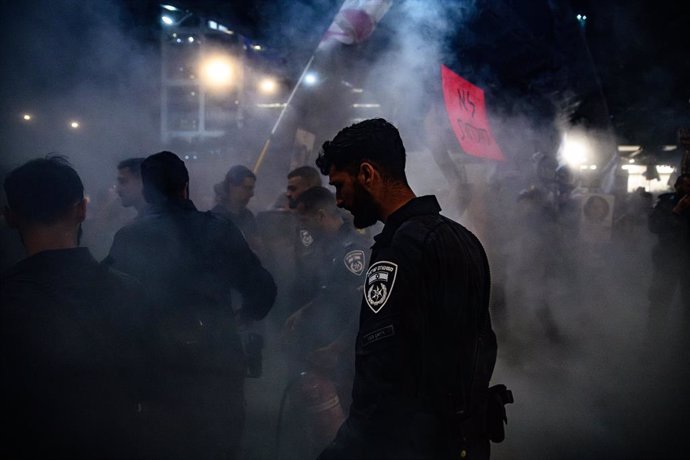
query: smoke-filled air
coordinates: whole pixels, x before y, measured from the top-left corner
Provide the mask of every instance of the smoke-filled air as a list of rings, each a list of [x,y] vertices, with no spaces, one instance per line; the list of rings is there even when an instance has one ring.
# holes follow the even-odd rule
[[[489,458],[504,459],[686,458],[686,414],[690,412],[688,350],[690,330],[690,82],[685,25],[680,7],[645,2],[436,0],[169,0],[29,0],[3,4],[0,148],[0,256],[2,313],[3,427],[0,450],[6,457],[307,459],[384,458]],[[457,239],[478,237],[478,249],[436,251],[442,236],[413,241],[409,202],[434,194]],[[482,383],[482,350],[495,332],[497,356],[486,358],[488,387]],[[402,177],[388,154],[398,148],[395,126],[407,154]],[[407,306],[389,325],[386,319],[398,301]],[[355,163],[340,163],[343,152],[359,157]],[[470,313],[480,303],[491,319]],[[444,322],[445,309],[461,313]],[[439,387],[450,402],[434,396]]]

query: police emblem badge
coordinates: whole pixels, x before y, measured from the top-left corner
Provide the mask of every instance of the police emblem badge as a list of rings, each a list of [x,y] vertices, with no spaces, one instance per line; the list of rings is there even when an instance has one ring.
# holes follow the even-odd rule
[[[301,242],[305,247],[310,247],[313,242],[314,241],[312,236],[308,230],[304,229],[300,229],[299,234],[300,232],[300,236]]]
[[[395,283],[398,265],[388,261],[380,261],[373,264],[367,272],[364,289],[364,294],[367,304],[374,313],[378,313],[386,303],[392,292]]]
[[[348,270],[357,276],[362,275],[365,265],[365,256],[364,251],[360,250],[354,250],[349,252],[345,255],[343,260]]]

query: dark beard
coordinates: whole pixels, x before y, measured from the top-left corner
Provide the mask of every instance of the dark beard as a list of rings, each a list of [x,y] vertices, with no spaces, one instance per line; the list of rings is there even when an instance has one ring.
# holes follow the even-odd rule
[[[354,186],[353,206],[350,211],[353,215],[354,218],[353,223],[356,228],[362,229],[374,225],[378,219],[378,210],[374,203],[374,200],[371,194],[356,182],[355,181]]]

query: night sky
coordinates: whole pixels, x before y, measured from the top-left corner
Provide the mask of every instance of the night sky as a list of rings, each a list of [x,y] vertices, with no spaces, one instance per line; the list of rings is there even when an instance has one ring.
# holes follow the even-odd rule
[[[682,2],[636,0],[632,1],[614,0],[603,1],[573,0],[572,10],[588,16],[584,35],[612,117],[612,121],[623,141],[634,143],[674,143],[676,127],[690,125],[690,60],[688,53],[687,15],[683,14]],[[82,53],[68,47],[56,46],[65,40],[65,32],[87,49],[95,31],[87,21],[92,4],[67,0],[61,2],[29,1],[5,4],[2,19],[3,43],[13,45],[3,47],[4,84],[1,101],[10,110],[22,104],[21,98],[43,98],[67,89],[89,74],[90,64],[81,61]],[[263,0],[239,0],[235,1],[201,0],[175,3],[223,20],[241,33],[276,47],[296,69],[315,44],[340,4],[339,0],[312,0],[300,2],[301,8],[286,8],[291,2]],[[508,63],[501,76],[504,85],[519,84],[520,80],[539,78],[539,56],[535,50],[549,38],[551,25],[545,2],[515,0],[500,2],[474,2],[479,10],[491,4],[511,9],[515,16],[515,24],[491,24],[490,29],[477,22],[473,31],[476,42],[457,52],[472,57],[473,63]],[[159,1],[124,0],[125,9],[112,17],[130,36],[154,48],[157,40]],[[509,46],[492,47],[490,58],[485,53],[501,27],[520,29]],[[527,57],[521,61],[509,60],[517,47]],[[305,18],[311,26],[292,27],[296,21],[304,24]],[[531,66],[538,68],[531,74],[524,69]]]
[[[504,219],[512,215],[517,193],[532,182],[540,138],[562,133],[552,121],[565,116],[568,122],[600,129],[613,126],[618,144],[633,144],[661,152],[660,145],[676,144],[677,128],[690,126],[690,28],[684,2],[665,0],[471,0],[455,2],[436,0],[435,5],[457,5],[458,26],[439,33],[433,21],[411,31],[397,2],[366,43],[339,51],[360,65],[339,67],[361,78],[365,94],[392,89],[386,101],[407,99],[396,122],[410,153],[411,178],[421,185],[414,191],[439,195],[446,211],[463,215],[466,198],[443,173],[456,170],[450,159],[446,168],[417,144],[432,139],[419,119],[432,112],[417,107],[440,80],[423,80],[443,63],[485,90],[494,115],[494,134],[503,138],[524,178],[506,173],[503,194],[512,198],[496,205]],[[0,56],[3,80],[0,90],[0,175],[30,158],[57,152],[69,156],[95,203],[105,202],[115,183],[116,165],[124,158],[147,155],[165,148],[160,141],[161,74],[160,59],[160,2],[151,0],[27,0],[3,3]],[[648,350],[639,338],[646,316],[651,238],[635,241],[603,279],[587,284],[590,269],[581,266],[582,281],[566,279],[586,286],[581,296],[570,296],[560,310],[583,345],[565,357],[547,348],[546,367],[540,357],[529,357],[531,367],[498,367],[509,374],[496,376],[516,389],[526,407],[509,427],[508,450],[533,453],[540,444],[554,447],[533,458],[630,458],[634,447],[657,450],[649,440],[649,425],[656,424],[656,441],[683,443],[682,437],[668,440],[670,428],[684,429],[666,422],[677,420],[676,400],[657,402],[687,384],[685,380],[651,373],[642,358],[672,366],[688,356],[665,349]],[[172,4],[218,20],[258,43],[274,48],[293,83],[338,9],[342,0],[169,0]],[[284,191],[292,144],[281,150],[275,142],[257,183],[256,209],[266,209]],[[189,162],[194,203],[207,210],[213,202],[212,185],[221,179],[230,162],[245,162],[227,154],[215,163]],[[326,118],[328,136],[341,127],[350,107],[335,96],[311,107],[311,118]],[[231,144],[248,139],[256,143],[241,152],[253,162],[277,114],[274,110],[260,127],[237,129]],[[461,153],[456,139],[451,139],[460,162],[491,168],[495,165]],[[538,285],[526,276],[526,285],[538,292],[562,294],[563,286]],[[501,183],[487,178],[487,203],[495,198]],[[550,6],[565,8],[567,22],[554,22]],[[547,141],[546,154],[555,155],[560,138]],[[444,115],[430,122],[439,134],[447,121]],[[402,53],[390,52],[408,36],[414,36]],[[255,430],[256,445],[266,444],[264,428]],[[345,73],[332,72],[340,91],[352,95],[339,81]],[[110,244],[99,234],[96,247],[105,251]],[[588,15],[584,28],[575,21],[576,14]],[[666,156],[674,164],[680,160],[679,149]],[[397,59],[433,69],[403,67]],[[281,389],[269,388],[260,398],[278,395]],[[78,119],[83,127],[70,130],[69,121]],[[567,107],[554,108],[556,99],[566,99]],[[32,122],[24,122],[22,114],[33,113]],[[506,231],[513,231],[514,222],[505,221]],[[427,43],[425,37],[436,37],[441,43]],[[603,455],[611,449],[622,455]],[[615,145],[606,152],[615,155]]]

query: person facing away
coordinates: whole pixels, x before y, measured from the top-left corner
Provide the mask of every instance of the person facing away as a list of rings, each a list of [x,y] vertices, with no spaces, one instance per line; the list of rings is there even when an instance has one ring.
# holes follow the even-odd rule
[[[249,202],[253,196],[256,183],[256,176],[250,169],[242,165],[235,165],[230,168],[222,181],[213,186],[217,205],[210,211],[233,222],[242,232],[250,246],[256,252],[260,250],[261,244],[255,216],[247,207]]]
[[[434,196],[417,197],[409,186],[405,174],[405,149],[397,129],[384,119],[371,119],[355,124],[340,131],[333,140],[324,143],[316,164],[336,189],[337,204],[353,213],[355,227],[364,228],[380,220],[385,224],[382,232],[376,236],[364,282],[356,347],[354,387],[349,415],[332,443],[320,456],[320,460],[362,458],[393,459],[406,458],[442,459],[449,458],[487,458],[489,454],[489,435],[486,425],[489,384],[496,358],[496,341],[488,312],[490,280],[487,258],[479,240],[464,227],[440,214],[440,206]]]
[[[142,324],[145,312],[142,287],[131,278],[100,265],[86,248],[78,247],[82,223],[87,212],[82,182],[76,171],[62,157],[48,157],[30,161],[11,172],[4,181],[8,204],[5,214],[10,224],[19,231],[28,256],[4,273],[0,282],[1,328],[2,406],[0,410],[3,428],[0,434],[0,454],[4,458],[129,458],[140,455],[136,449],[140,423],[139,404],[143,382],[144,354]]]
[[[150,327],[156,346],[156,360],[152,363],[155,380],[151,398],[148,429],[149,449],[147,456],[157,458],[236,458],[240,447],[244,416],[244,391],[245,363],[237,327],[240,322],[263,319],[273,304],[276,294],[273,278],[263,267],[234,224],[211,213],[198,211],[188,197],[189,176],[184,162],[174,153],[165,151],[147,157],[141,165],[144,195],[150,207],[146,215],[121,229],[116,235],[106,263],[136,277],[144,284],[154,309]],[[242,307],[235,315],[230,292],[232,288],[242,295]]]
[[[118,164],[117,169],[118,170],[116,191],[121,201],[122,206],[126,208],[133,207],[137,213],[137,218],[142,216],[146,209],[147,205],[146,201],[143,195],[143,187],[140,170],[141,164],[145,158],[136,158],[130,158],[122,161]]]

